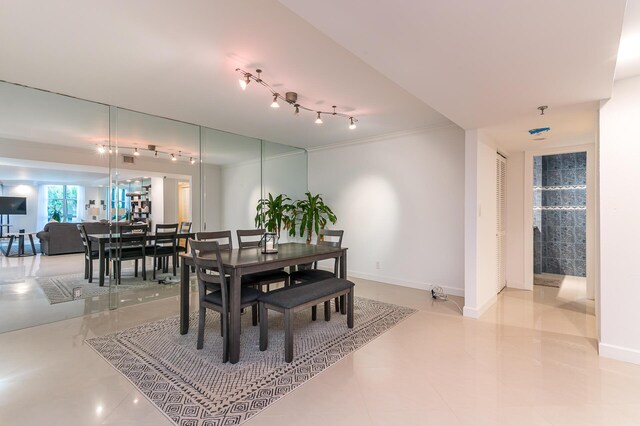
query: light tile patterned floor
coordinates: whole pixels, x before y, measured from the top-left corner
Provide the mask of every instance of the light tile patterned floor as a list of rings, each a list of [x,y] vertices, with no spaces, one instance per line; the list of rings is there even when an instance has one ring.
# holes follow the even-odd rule
[[[584,299],[584,282],[578,279],[566,279],[561,288],[537,287],[531,292],[506,289],[499,295],[497,304],[478,320],[464,319],[452,303],[431,300],[427,292],[356,279],[358,295],[416,308],[420,311],[364,347],[319,375],[245,424],[250,425],[316,424],[353,425],[495,424],[622,425],[640,424],[640,366],[599,358],[596,350],[594,304]],[[84,344],[84,339],[178,314],[178,299],[172,297],[112,311],[101,312],[0,335],[0,424],[129,425],[154,425],[169,424],[165,417],[126,380]],[[12,314],[29,315],[19,309]],[[0,297],[14,294],[7,290]]]

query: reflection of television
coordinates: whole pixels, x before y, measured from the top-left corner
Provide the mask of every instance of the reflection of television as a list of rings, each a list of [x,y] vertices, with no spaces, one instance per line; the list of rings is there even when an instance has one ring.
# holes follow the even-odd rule
[[[16,197],[0,196],[0,214],[13,215],[27,215],[27,199],[24,197]]]

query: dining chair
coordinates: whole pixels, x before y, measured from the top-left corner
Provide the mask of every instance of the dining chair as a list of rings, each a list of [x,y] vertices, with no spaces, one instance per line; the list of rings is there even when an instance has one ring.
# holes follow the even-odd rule
[[[227,362],[229,357],[229,280],[225,273],[218,242],[211,240],[192,240],[188,241],[196,269],[198,283],[199,315],[197,341],[197,349],[202,349],[204,342],[204,332],[207,308],[220,313],[221,329],[223,340],[223,362]],[[254,288],[241,286],[241,308],[257,305],[260,292]]]
[[[142,260],[142,278],[146,281],[146,267],[147,245],[147,229],[145,228],[138,232],[127,232],[121,226],[119,236],[116,240],[116,246],[109,249],[109,255],[113,262],[113,270],[117,285],[121,283],[122,267],[122,262],[133,260],[135,261],[135,277],[138,273],[138,261]]]
[[[181,238],[177,239],[177,244],[176,248],[179,253],[188,253],[188,243],[189,237]],[[182,221],[184,222],[180,222],[178,229],[178,234],[187,234],[191,232],[192,222],[186,222]],[[184,245],[181,244],[181,241],[184,241]]]
[[[289,274],[283,269],[277,269],[275,270],[262,272],[243,276],[243,285],[254,285],[261,290],[266,286],[266,291],[270,291],[270,284],[283,282],[285,286],[289,286]],[[258,247],[262,238],[265,233],[265,229],[252,229],[248,230],[237,230],[237,236],[240,249],[249,248],[254,248]]]
[[[151,245],[147,251],[147,256],[153,257],[153,280],[156,280],[156,271],[159,259],[164,260],[164,267],[163,272],[168,272],[168,259],[171,258],[172,260],[173,275],[176,276],[177,272],[177,239],[178,223],[172,224],[156,224],[153,245]]]
[[[290,274],[290,284],[301,283],[312,281],[317,281],[338,277],[338,265],[339,259],[336,257],[334,264],[334,271],[330,271],[318,269],[318,262],[315,262],[311,265],[299,265],[297,270]],[[316,244],[320,246],[329,246],[337,248],[341,248],[344,230],[338,230],[320,229],[317,236]],[[341,311],[339,298],[335,299],[335,308],[336,312]],[[317,310],[316,305],[312,309],[312,315],[315,320]]]
[[[148,224],[117,224],[117,232],[122,234],[141,233],[148,233],[149,229]],[[139,248],[139,242],[127,240],[122,242],[121,248],[124,249],[135,248]],[[139,260],[136,257],[134,265],[134,276],[137,277],[138,275],[139,264]]]
[[[80,234],[84,250],[84,279],[88,279],[88,283],[92,283],[93,273],[93,260],[99,260],[99,252],[97,249],[93,250],[92,247],[91,242],[88,237],[84,224],[77,224],[77,228]],[[105,275],[109,275],[109,263],[107,260]],[[106,253],[108,257],[108,250]]]
[[[216,241],[218,244],[220,250],[233,250],[232,235],[230,230],[226,230],[224,231],[205,231],[196,233],[196,239],[200,241]]]

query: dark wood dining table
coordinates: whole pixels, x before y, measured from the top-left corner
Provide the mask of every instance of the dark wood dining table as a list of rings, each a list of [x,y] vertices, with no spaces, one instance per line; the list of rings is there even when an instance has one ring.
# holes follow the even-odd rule
[[[104,286],[105,280],[106,254],[106,248],[107,244],[116,244],[121,241],[125,242],[132,239],[140,238],[140,233],[130,232],[131,233],[93,234],[88,234],[88,238],[90,242],[96,242],[99,246],[99,286]],[[196,233],[177,233],[177,240],[193,238]],[[154,233],[147,233],[146,235],[148,241],[152,241],[156,238]]]
[[[246,248],[221,251],[223,267],[225,268],[225,274],[230,276],[229,331],[229,358],[231,363],[238,363],[240,355],[240,332],[241,310],[240,306],[241,292],[241,277],[245,275],[329,259],[339,259],[339,278],[346,278],[347,264],[347,248],[340,248],[299,243],[286,243],[278,245],[278,253],[268,254],[263,254],[260,248]],[[189,326],[190,272],[194,263],[191,254],[181,254],[180,319],[180,334],[187,334]]]

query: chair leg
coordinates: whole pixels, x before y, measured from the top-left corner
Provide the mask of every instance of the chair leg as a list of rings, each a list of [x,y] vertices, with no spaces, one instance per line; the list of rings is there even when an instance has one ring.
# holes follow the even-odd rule
[[[347,295],[347,320],[348,328],[353,328],[354,324],[354,289],[353,286]]]
[[[252,316],[252,324],[253,326],[257,326],[258,324],[258,309],[257,305],[253,304],[251,308]]]
[[[146,281],[146,257],[145,257],[141,259],[142,275],[144,281]]]
[[[224,315],[221,311],[220,313],[220,334],[223,338],[224,336],[224,324],[223,317]]]
[[[340,312],[340,304],[339,297],[336,297],[335,300],[335,310],[336,312]]]
[[[324,317],[325,321],[330,321],[331,319],[331,310],[330,301],[325,301],[324,304]]]
[[[157,264],[158,258],[154,256],[153,259],[153,276],[152,278],[155,282],[156,278],[156,274]]]
[[[342,315],[345,315],[346,313],[346,303],[347,303],[345,295],[339,297],[340,303],[340,311]]]
[[[206,316],[206,308],[202,305],[199,310],[198,335],[197,333],[197,349],[203,349],[204,331]]]
[[[89,260],[85,258],[84,265],[84,279],[88,279],[89,278],[88,269],[88,264]]]
[[[138,263],[138,259],[135,259],[134,264],[134,277],[138,277],[138,268],[139,264]]]
[[[174,276],[178,275],[177,274],[177,254],[174,254],[172,259],[173,275]]]
[[[92,283],[93,273],[93,262],[92,260],[88,260],[88,269],[87,273],[88,275],[88,282],[91,283]]]
[[[169,265],[168,259],[169,259],[167,255],[166,257],[163,258],[163,273],[168,273],[168,263]]]
[[[292,362],[293,358],[293,311],[290,309],[285,309],[284,314],[285,341],[285,362],[289,363]]]
[[[313,306],[312,307],[312,321],[316,321],[317,317],[317,306],[315,305]]]
[[[268,313],[264,303],[259,303],[261,320],[260,323],[260,341],[259,345],[260,351],[265,351],[268,346]]]
[[[110,272],[110,264],[111,262],[107,259],[105,263],[105,276],[109,276]]]

